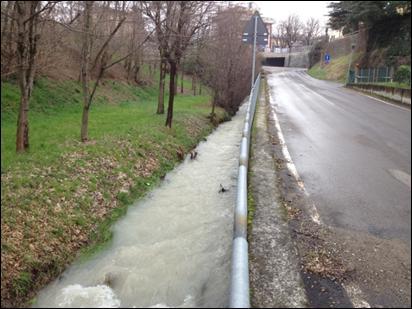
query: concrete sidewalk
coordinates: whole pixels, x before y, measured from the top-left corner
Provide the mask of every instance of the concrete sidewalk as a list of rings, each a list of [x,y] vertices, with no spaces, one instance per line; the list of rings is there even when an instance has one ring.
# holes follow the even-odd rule
[[[262,85],[261,92],[255,118],[251,148],[251,156],[249,169],[250,175],[250,193],[253,197],[255,209],[252,227],[249,232],[250,275],[251,303],[252,307],[281,307],[306,307],[307,303],[304,287],[300,276],[297,252],[290,234],[284,211],[278,203],[278,191],[276,183],[275,163],[270,151],[271,141],[267,127],[268,103],[265,98],[264,85]]]

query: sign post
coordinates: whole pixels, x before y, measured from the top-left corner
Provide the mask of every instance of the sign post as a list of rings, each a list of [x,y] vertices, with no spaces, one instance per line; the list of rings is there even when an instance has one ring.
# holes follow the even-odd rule
[[[252,67],[252,72],[251,85],[251,89],[253,88],[255,75],[255,71],[256,55],[256,44],[257,26],[257,15],[255,15],[254,17],[253,15],[254,23],[254,36],[253,34],[254,40],[253,46]]]
[[[251,87],[253,88],[255,76],[256,49],[256,45],[264,46],[267,45],[268,40],[267,35],[268,37],[268,32],[264,23],[258,12],[256,11],[245,27],[242,38],[242,41],[247,44],[253,44],[252,68],[252,72]]]

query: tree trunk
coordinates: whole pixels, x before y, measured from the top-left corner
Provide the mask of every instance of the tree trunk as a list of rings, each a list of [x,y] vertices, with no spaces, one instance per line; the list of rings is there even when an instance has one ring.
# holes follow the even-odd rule
[[[18,119],[17,123],[16,146],[16,152],[22,152],[28,149],[29,145],[29,135],[28,116],[29,98],[28,93],[25,89],[21,89],[21,93],[20,104]]]
[[[156,65],[153,63],[150,64],[151,69],[150,73],[150,77],[152,80],[156,72]]]
[[[164,94],[165,74],[166,64],[162,59],[160,62],[160,68],[159,87],[158,106],[157,110],[157,114],[164,114]]]
[[[17,124],[16,141],[16,152],[22,152],[26,150],[25,145],[25,141],[28,137],[28,103],[27,80],[27,74],[26,65],[28,49],[26,36],[27,35],[27,31],[24,26],[24,21],[27,17],[27,8],[24,2],[16,3],[17,21],[17,59],[19,80],[20,96],[20,102],[18,118]]]
[[[82,122],[81,127],[81,140],[82,142],[86,142],[88,139],[88,125],[89,111],[89,107],[87,106],[83,106]]]
[[[202,85],[203,84],[199,83],[199,95],[203,94],[202,93]]]
[[[183,95],[184,90],[183,83],[184,77],[184,73],[182,68],[181,73],[181,84],[180,91]]]
[[[133,69],[134,78],[134,82],[137,84],[141,83],[140,82],[139,75],[140,69],[140,65],[137,61]]]
[[[88,139],[88,119],[90,103],[89,78],[90,52],[90,24],[91,10],[93,3],[85,0],[85,5],[83,35],[82,55],[81,64],[81,76],[83,96],[83,110],[81,130],[81,141],[85,143]]]
[[[215,115],[215,109],[217,98],[216,93],[213,97],[212,106],[211,117],[211,121],[213,122]]]
[[[172,127],[173,111],[173,107],[175,91],[175,85],[176,67],[176,63],[174,62],[170,62],[170,73],[169,92],[169,97],[168,108],[167,117],[165,125],[169,127],[170,128]]]
[[[37,32],[37,27],[38,19],[37,10],[40,3],[39,1],[22,1],[16,3],[17,27],[17,59],[20,94],[20,104],[17,124],[16,141],[16,152],[23,152],[29,148],[29,127],[28,120],[29,102],[32,92],[36,69],[37,49],[39,35]]]
[[[197,79],[196,74],[193,74],[192,81],[192,83],[193,95],[196,96],[197,86]]]
[[[176,96],[178,92],[177,88],[178,90],[178,66],[176,69],[175,82],[174,93]]]
[[[290,67],[290,65],[291,51],[292,48],[293,47],[289,46],[288,61],[288,67]]]

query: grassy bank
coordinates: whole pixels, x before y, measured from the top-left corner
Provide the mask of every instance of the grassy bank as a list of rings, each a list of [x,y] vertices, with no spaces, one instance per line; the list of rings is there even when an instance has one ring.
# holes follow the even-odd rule
[[[210,96],[177,95],[175,102],[173,129],[164,128],[165,115],[156,115],[157,92],[155,87],[140,88],[117,81],[106,80],[99,91],[90,113],[89,134],[90,142],[84,144],[79,142],[81,115],[81,89],[79,84],[73,81],[57,82],[41,78],[36,84],[29,115],[30,127],[30,152],[20,155],[15,154],[16,111],[18,100],[18,86],[6,82],[2,83],[1,162],[1,228],[2,234],[1,253],[2,263],[1,298],[2,306],[25,306],[39,289],[59,274],[80,252],[84,256],[96,251],[111,239],[110,224],[126,212],[128,205],[151,189],[180,159],[179,154],[187,152],[214,129],[207,118],[210,111]],[[224,111],[218,110],[218,116],[223,119]]]
[[[345,83],[347,77],[348,63],[349,65],[350,55],[345,55],[331,60],[330,64],[320,66],[320,63],[315,64],[313,67],[308,70],[308,74],[313,77],[318,79],[325,80],[329,80],[336,81],[341,83]],[[407,89],[411,89],[410,85],[405,83],[391,82],[375,82],[377,83],[370,83],[376,85],[381,85],[396,88]],[[353,56],[352,63],[356,63],[360,59],[361,55],[360,53],[354,53]]]
[[[345,82],[347,75],[348,66],[350,59],[350,55],[346,55],[331,60],[329,64],[320,66],[320,63],[318,63],[308,70],[308,74],[315,78],[324,80],[328,80],[337,81],[341,83]],[[355,53],[352,60],[354,64],[361,55]]]

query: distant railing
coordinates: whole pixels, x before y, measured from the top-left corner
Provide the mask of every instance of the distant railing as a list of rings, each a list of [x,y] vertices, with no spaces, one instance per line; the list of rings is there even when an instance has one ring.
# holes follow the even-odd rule
[[[351,70],[350,75],[350,83],[356,83],[354,84],[363,83],[372,83],[393,82],[393,69],[389,67],[376,67],[374,68],[358,68],[355,70]]]
[[[247,180],[250,140],[252,127],[256,106],[257,97],[259,92],[261,75],[259,74],[250,93],[241,142],[240,148],[239,167],[237,189],[237,198],[235,207],[234,230],[232,256],[231,278],[230,299],[229,308],[250,308],[249,289],[248,247],[247,236]]]
[[[312,49],[312,45],[306,45],[304,46],[293,46],[289,51],[289,48],[287,47],[273,47],[271,52],[276,53],[280,53],[278,54],[284,53],[282,54],[301,52],[307,52],[311,50]]]

